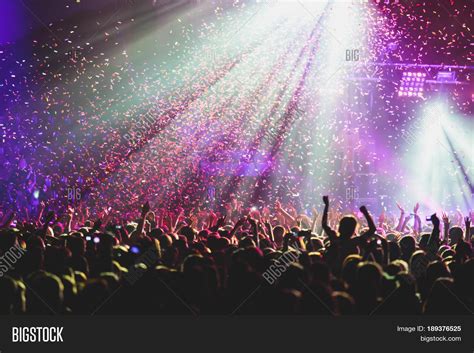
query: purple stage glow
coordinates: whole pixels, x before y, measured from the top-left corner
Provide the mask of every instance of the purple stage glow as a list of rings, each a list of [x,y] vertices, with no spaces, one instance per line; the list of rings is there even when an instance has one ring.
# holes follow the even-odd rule
[[[0,45],[3,45],[7,43],[12,43],[22,38],[29,30],[28,25],[30,24],[27,19],[27,16],[22,7],[21,3],[19,2],[4,0],[0,0],[0,14],[2,14],[2,21],[0,21]]]

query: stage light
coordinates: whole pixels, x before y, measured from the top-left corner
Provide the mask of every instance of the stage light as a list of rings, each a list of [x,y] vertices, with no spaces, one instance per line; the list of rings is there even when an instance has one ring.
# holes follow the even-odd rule
[[[402,165],[400,169],[406,171],[403,178],[406,182],[406,188],[400,193],[399,198],[408,200],[412,203],[420,202],[427,211],[453,209],[459,208],[465,212],[474,206],[470,188],[474,179],[472,168],[472,139],[469,135],[473,128],[472,123],[465,117],[458,115],[450,109],[449,101],[445,99],[438,99],[427,102],[420,110],[420,115],[409,125],[411,139],[407,140],[405,146],[405,155],[402,159]]]
[[[452,71],[439,71],[437,75],[437,81],[440,82],[455,82],[456,80],[456,72]]]
[[[426,79],[426,72],[416,72],[406,71],[403,72],[401,81],[399,86],[398,95],[400,97],[417,97],[422,98],[424,89],[423,87]]]

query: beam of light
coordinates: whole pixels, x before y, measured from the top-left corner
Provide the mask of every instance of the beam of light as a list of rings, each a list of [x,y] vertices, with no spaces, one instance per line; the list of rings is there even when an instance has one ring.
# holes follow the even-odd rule
[[[343,176],[334,156],[355,148],[358,141],[347,137],[347,130],[357,130],[357,125],[345,126],[353,117],[339,119],[341,101],[345,96],[347,74],[355,70],[355,66],[346,67],[346,50],[359,49],[369,55],[375,31],[364,31],[365,25],[374,26],[373,21],[362,16],[364,7],[335,3],[315,2],[311,4],[264,4],[248,8],[215,24],[209,35],[188,46],[173,44],[174,48],[169,53],[171,62],[167,70],[177,74],[167,77],[149,77],[146,82],[146,91],[170,92],[163,105],[175,104],[179,112],[165,129],[149,141],[133,159],[133,165],[125,165],[114,178],[119,185],[124,184],[131,174],[132,167],[142,170],[148,165],[160,164],[161,159],[172,161],[169,168],[158,168],[167,185],[162,192],[167,193],[176,185],[175,193],[186,193],[185,187],[179,185],[197,185],[196,170],[202,166],[202,162],[217,157],[216,165],[236,155],[241,161],[247,159],[246,151],[250,151],[250,167],[256,169],[245,173],[261,175],[258,165],[276,162],[269,176],[274,188],[273,196],[298,196],[300,188],[313,191],[302,201],[308,206],[316,194],[331,190],[333,181]],[[248,178],[242,184],[238,183],[228,192],[239,193],[244,203],[252,198],[252,190],[260,188]],[[239,174],[239,166],[219,176],[221,182]],[[161,139],[176,141],[175,150],[162,148]],[[177,173],[170,166],[174,163],[190,166]],[[143,173],[144,189],[147,183],[147,173],[158,172],[156,167]],[[162,101],[164,96],[149,93],[150,100]],[[275,161],[265,159],[277,153],[282,152]],[[185,96],[194,97],[188,104],[182,104]],[[305,144],[300,140],[313,130]],[[131,115],[136,115],[141,110],[134,106]],[[306,155],[307,159],[297,160],[294,156]],[[209,74],[220,76],[216,80],[208,78]],[[143,39],[140,45],[146,47],[147,40]],[[202,184],[213,184],[212,178]],[[133,43],[134,50],[138,50],[137,43]],[[223,170],[229,168],[221,164]]]
[[[338,185],[334,181],[343,179],[344,160],[348,159],[347,154],[356,148],[357,142],[351,138],[350,130],[357,131],[357,125],[347,126],[352,119],[347,110],[342,109],[343,105],[353,101],[353,97],[348,97],[347,88],[347,79],[356,69],[356,63],[346,61],[346,52],[354,50],[370,55],[369,47],[371,38],[369,34],[362,31],[363,24],[374,25],[363,16],[365,8],[360,6],[350,6],[346,4],[330,3],[327,16],[321,26],[321,38],[318,44],[317,61],[306,87],[305,92],[304,103],[300,108],[305,112],[302,119],[298,120],[289,140],[298,139],[309,128],[312,132],[303,147],[296,145],[287,149],[291,152],[286,154],[286,161],[291,164],[292,156],[297,155],[307,156],[305,160],[301,160],[294,171],[294,175],[301,175],[305,177],[297,187],[301,190],[312,190],[307,195],[316,195],[325,192],[336,194]],[[306,196],[304,203],[306,207],[315,202],[314,198]],[[305,149],[303,153],[295,153],[301,148]]]
[[[305,22],[286,14],[280,6],[264,8],[261,14],[252,9],[242,12],[240,22],[250,19],[243,28],[231,23],[222,26],[218,36],[214,35],[203,39],[203,48],[196,48],[195,52],[186,50],[186,56],[175,53],[175,57],[187,58],[173,70],[179,70],[180,78],[196,76],[194,80],[182,80],[183,84],[176,84],[178,92],[171,91],[170,100],[179,103],[186,91],[194,96],[193,100],[170,124],[162,134],[158,135],[136,156],[134,165],[152,163],[150,159],[151,151],[157,152],[161,159],[173,159],[175,151],[161,149],[161,138],[177,141],[176,148],[181,151],[178,163],[189,165],[190,175],[171,175],[165,170],[164,179],[170,180],[192,178],[193,168],[201,159],[206,159],[219,144],[227,143],[226,149],[235,150],[244,149],[248,136],[252,136],[260,126],[258,117],[267,117],[278,93],[281,81],[287,77],[290,83],[290,87],[295,85],[298,74],[302,67],[302,62],[298,63],[299,46],[291,46],[292,41],[301,41],[303,31],[311,26],[313,19],[308,17]],[[232,141],[221,138],[229,134],[229,126],[237,126],[242,126],[238,136],[240,140],[238,146],[232,146]],[[221,77],[211,85],[206,76],[222,71]],[[127,168],[115,178],[119,184],[131,173]],[[290,89],[280,97],[282,108],[289,97]],[[176,135],[174,131],[189,131],[185,137]],[[291,73],[291,62],[297,63],[295,72]],[[221,156],[225,155],[225,150],[217,148],[217,152]],[[279,114],[271,114],[271,119],[277,119]],[[214,56],[208,56],[208,47]],[[273,125],[270,119],[268,126]],[[237,21],[232,17],[231,22]],[[256,96],[258,100],[251,100]]]
[[[413,204],[420,201],[427,212],[449,208],[454,209],[458,208],[465,211],[471,210],[474,204],[472,189],[472,181],[474,176],[473,159],[474,146],[470,134],[473,127],[473,122],[451,110],[449,104],[446,99],[435,99],[427,102],[421,112],[419,120],[413,122],[410,128],[416,130],[415,134],[406,147],[406,154],[403,161],[403,166],[407,172],[405,176],[406,186],[400,196],[400,200],[406,200]]]
[[[257,177],[259,181],[273,183],[272,197],[298,197],[307,209],[315,201],[316,195],[334,191],[334,182],[344,179],[343,164],[354,163],[355,156],[348,156],[360,146],[359,130],[366,124],[362,108],[353,115],[349,114],[355,98],[347,93],[347,77],[357,71],[357,65],[346,61],[346,50],[360,50],[362,60],[369,62],[385,34],[378,17],[371,6],[359,6],[342,1],[283,1],[242,6],[229,10],[203,3],[192,9],[188,7],[155,21],[150,13],[133,20],[139,25],[134,37],[124,44],[100,54],[104,59],[104,66],[85,60],[86,74],[77,76],[77,87],[67,87],[89,101],[93,112],[84,112],[90,129],[106,126],[107,148],[98,148],[91,159],[91,170],[98,164],[103,168],[99,178],[108,185],[93,202],[105,204],[115,197],[114,190],[121,190],[120,196],[125,204],[139,203],[144,195],[168,204],[190,196],[198,199],[208,185],[223,184],[243,174]],[[138,124],[144,121],[148,112],[152,112],[153,119],[160,127],[156,130],[148,125],[142,143],[133,149],[124,142],[123,134],[136,132]],[[251,177],[241,183],[237,182],[228,191],[239,194],[244,202],[259,192]],[[218,170],[217,175],[207,176],[201,171],[208,163]],[[139,185],[132,191],[127,185]],[[93,140],[91,145],[104,143]],[[118,67],[117,61],[125,63]]]

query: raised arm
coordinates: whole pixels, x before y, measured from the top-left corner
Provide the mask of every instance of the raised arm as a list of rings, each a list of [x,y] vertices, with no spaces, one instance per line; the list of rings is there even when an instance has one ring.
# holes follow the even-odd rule
[[[285,220],[289,221],[291,224],[296,223],[296,219],[292,216],[286,211],[282,208],[281,203],[278,201],[276,201],[275,208],[278,213],[283,216]]]
[[[223,216],[218,218],[214,226],[210,227],[209,230],[213,232],[217,232],[219,229],[225,225],[226,217],[228,216],[224,215]]]
[[[465,217],[465,240],[466,242],[470,242],[471,236],[470,229],[471,231],[471,224],[472,216],[470,217]]]
[[[419,207],[419,203],[416,203],[416,204],[413,211],[414,213],[414,230],[417,235],[421,234],[422,228],[421,223],[421,219],[418,214]]]
[[[41,223],[41,219],[46,205],[45,205],[44,201],[41,201],[40,204],[39,212],[37,218],[37,225],[39,226]]]
[[[49,211],[45,218],[45,223],[44,221],[43,227],[41,231],[41,236],[44,240],[46,237],[47,232],[50,222],[54,221],[55,217],[55,215],[54,211]]]
[[[140,220],[139,221],[137,228],[137,235],[141,235],[142,234],[144,229],[145,221],[147,215],[150,210],[150,206],[148,200],[142,207]]]
[[[366,219],[368,226],[369,229],[364,233],[360,236],[364,239],[368,239],[373,236],[376,232],[377,229],[372,217],[365,206],[361,206],[360,209],[361,213],[363,214]]]
[[[252,233],[255,239],[256,244],[259,249],[260,245],[260,241],[258,233],[258,228],[257,221],[249,216],[248,219],[248,220],[251,225],[251,227]]]
[[[407,225],[411,218],[411,215],[409,214],[404,217],[402,225],[399,231],[402,233],[404,232],[407,226]]]
[[[395,229],[401,232],[404,224],[404,218],[405,220],[404,214],[405,216],[405,211],[401,205],[397,202],[396,204],[398,208],[400,211],[400,215],[398,223]]]
[[[269,220],[265,220],[264,223],[264,225],[267,231],[267,233],[271,241],[273,242],[275,241],[274,237],[273,228]]]
[[[435,212],[432,216],[431,214],[431,221],[433,224],[433,229],[428,242],[430,245],[433,244],[439,245],[440,229],[440,221]]]
[[[72,224],[74,212],[74,209],[70,207],[68,207],[66,217],[67,222],[66,226],[66,230],[68,234],[72,231]]]
[[[327,196],[323,196],[324,208],[322,219],[322,227],[325,233],[326,233],[330,240],[334,240],[338,237],[337,236],[336,232],[330,227],[328,223],[329,203],[329,197]]]
[[[383,209],[378,219],[378,227],[383,229],[384,228],[385,220],[385,210]]]
[[[448,213],[443,212],[442,214],[443,226],[443,238],[442,243],[444,244],[448,244],[449,240],[449,236],[450,222],[449,218],[447,214]]]
[[[319,215],[316,209],[314,207],[312,210],[313,214],[313,218],[311,228],[311,233],[316,233],[317,223],[317,222]]]
[[[230,232],[229,236],[231,237],[235,235],[239,228],[245,223],[246,219],[247,218],[243,217],[239,219],[238,219],[233,228]]]

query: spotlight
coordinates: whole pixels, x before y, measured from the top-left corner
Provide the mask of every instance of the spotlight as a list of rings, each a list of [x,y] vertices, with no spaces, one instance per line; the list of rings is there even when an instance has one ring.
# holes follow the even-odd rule
[[[455,82],[456,80],[456,72],[452,71],[439,71],[437,75],[437,81],[440,82]]]
[[[405,71],[402,75],[401,81],[399,86],[398,95],[400,97],[416,97],[420,98],[423,97],[424,85],[426,78],[426,72],[417,72]]]

